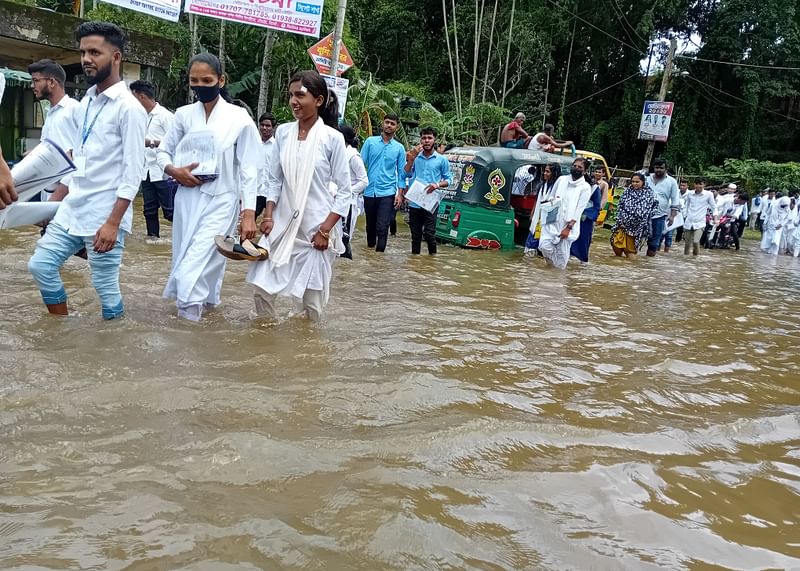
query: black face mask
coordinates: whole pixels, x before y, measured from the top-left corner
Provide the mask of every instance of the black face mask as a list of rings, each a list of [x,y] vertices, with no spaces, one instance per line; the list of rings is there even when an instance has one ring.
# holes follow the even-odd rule
[[[221,88],[219,84],[212,86],[190,86],[195,95],[198,100],[203,103],[207,103],[213,101],[220,94]]]
[[[570,169],[570,173],[573,179],[573,180],[577,180],[582,177],[583,173],[578,169],[574,167]]]

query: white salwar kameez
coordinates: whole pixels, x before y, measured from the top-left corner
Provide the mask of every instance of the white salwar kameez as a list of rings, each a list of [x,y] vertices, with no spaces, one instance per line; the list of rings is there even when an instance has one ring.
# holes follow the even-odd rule
[[[158,149],[158,163],[163,168],[169,165],[179,167],[173,161],[178,144],[190,133],[200,131],[213,131],[217,157],[217,178],[194,188],[179,186],[175,197],[172,248],[172,269],[163,293],[164,298],[175,299],[181,317],[196,320],[200,318],[204,307],[218,305],[227,260],[216,251],[214,239],[216,235],[229,235],[234,233],[238,220],[241,200],[243,209],[255,210],[259,168],[263,152],[257,129],[245,110],[219,98],[206,122],[204,105],[199,102],[179,108],[176,113],[171,127]]]
[[[582,176],[574,181],[570,175],[565,175],[558,178],[553,188],[552,195],[553,205],[557,205],[559,210],[556,221],[550,224],[542,224],[539,245],[539,249],[547,260],[559,269],[565,269],[569,261],[571,244],[580,236],[580,217],[591,197],[591,187]],[[569,221],[575,221],[567,239],[561,239],[560,234]],[[542,211],[542,220],[546,219],[546,213]]]
[[[302,151],[295,157],[288,152],[297,136],[297,122],[279,126],[275,134],[275,147],[267,182],[267,201],[276,203],[272,215],[274,220],[271,234],[262,238],[259,244],[269,249],[270,257],[267,261],[252,263],[247,275],[247,281],[255,286],[256,309],[259,316],[274,316],[274,296],[290,297],[303,304],[312,319],[320,319],[322,309],[329,299],[333,263],[336,255],[344,251],[338,225],[331,231],[328,249],[323,251],[313,248],[312,239],[331,212],[345,218],[353,201],[347,153],[341,133],[327,126],[319,119],[306,141],[300,141]],[[289,171],[292,161],[301,160],[300,155],[308,156],[309,165],[301,165],[299,170],[312,169],[308,190],[293,188]],[[292,240],[289,260],[280,260],[280,249],[284,240]],[[290,225],[295,216],[299,217],[299,227]],[[317,148],[302,148],[303,145],[315,145]]]
[[[767,218],[764,224],[764,233],[761,244],[761,249],[771,255],[778,255],[780,252],[780,247],[785,229],[788,222],[790,213],[789,208],[790,201],[788,197],[781,197],[771,205]]]

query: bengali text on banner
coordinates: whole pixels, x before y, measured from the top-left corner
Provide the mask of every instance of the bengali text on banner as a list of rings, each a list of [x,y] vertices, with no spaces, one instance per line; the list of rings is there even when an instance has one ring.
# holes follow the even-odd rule
[[[186,0],[185,11],[194,14],[237,22],[314,37],[319,37],[320,33],[323,5],[323,0]]]
[[[161,18],[174,22],[179,20],[181,4],[181,0],[103,0],[104,2]]]

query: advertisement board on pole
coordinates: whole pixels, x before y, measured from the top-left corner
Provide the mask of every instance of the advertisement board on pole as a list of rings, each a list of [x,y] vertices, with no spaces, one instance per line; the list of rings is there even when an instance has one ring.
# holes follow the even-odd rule
[[[349,80],[344,78],[331,76],[332,75],[321,74],[326,82],[328,89],[333,91],[337,97],[339,109],[340,122],[343,121],[347,98],[349,84]]]
[[[645,101],[640,124],[638,139],[642,140],[662,142],[666,142],[668,138],[669,129],[674,106],[674,102],[650,101]]]
[[[323,75],[331,74],[331,60],[333,53],[333,34],[329,34],[307,50],[319,73]],[[338,66],[336,75],[340,75],[352,67],[354,63],[343,41],[341,43]]]
[[[179,20],[181,4],[181,0],[102,0],[105,2],[114,5],[168,20],[174,22]]]
[[[319,38],[324,0],[186,0],[185,11],[189,13],[257,26]]]

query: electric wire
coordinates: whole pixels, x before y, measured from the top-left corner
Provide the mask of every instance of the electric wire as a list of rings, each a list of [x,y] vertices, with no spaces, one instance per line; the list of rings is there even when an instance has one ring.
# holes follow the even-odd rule
[[[569,103],[559,108],[549,111],[549,113],[555,113],[567,108],[573,105],[580,103],[608,90],[621,84],[635,77],[640,77],[639,71],[619,81],[578,100]]]
[[[800,119],[789,116],[763,107],[751,102],[733,95],[725,91],[703,82],[689,75],[688,78],[698,83],[723,94],[731,98],[761,110],[765,112],[773,114],[795,122],[800,122]]]

